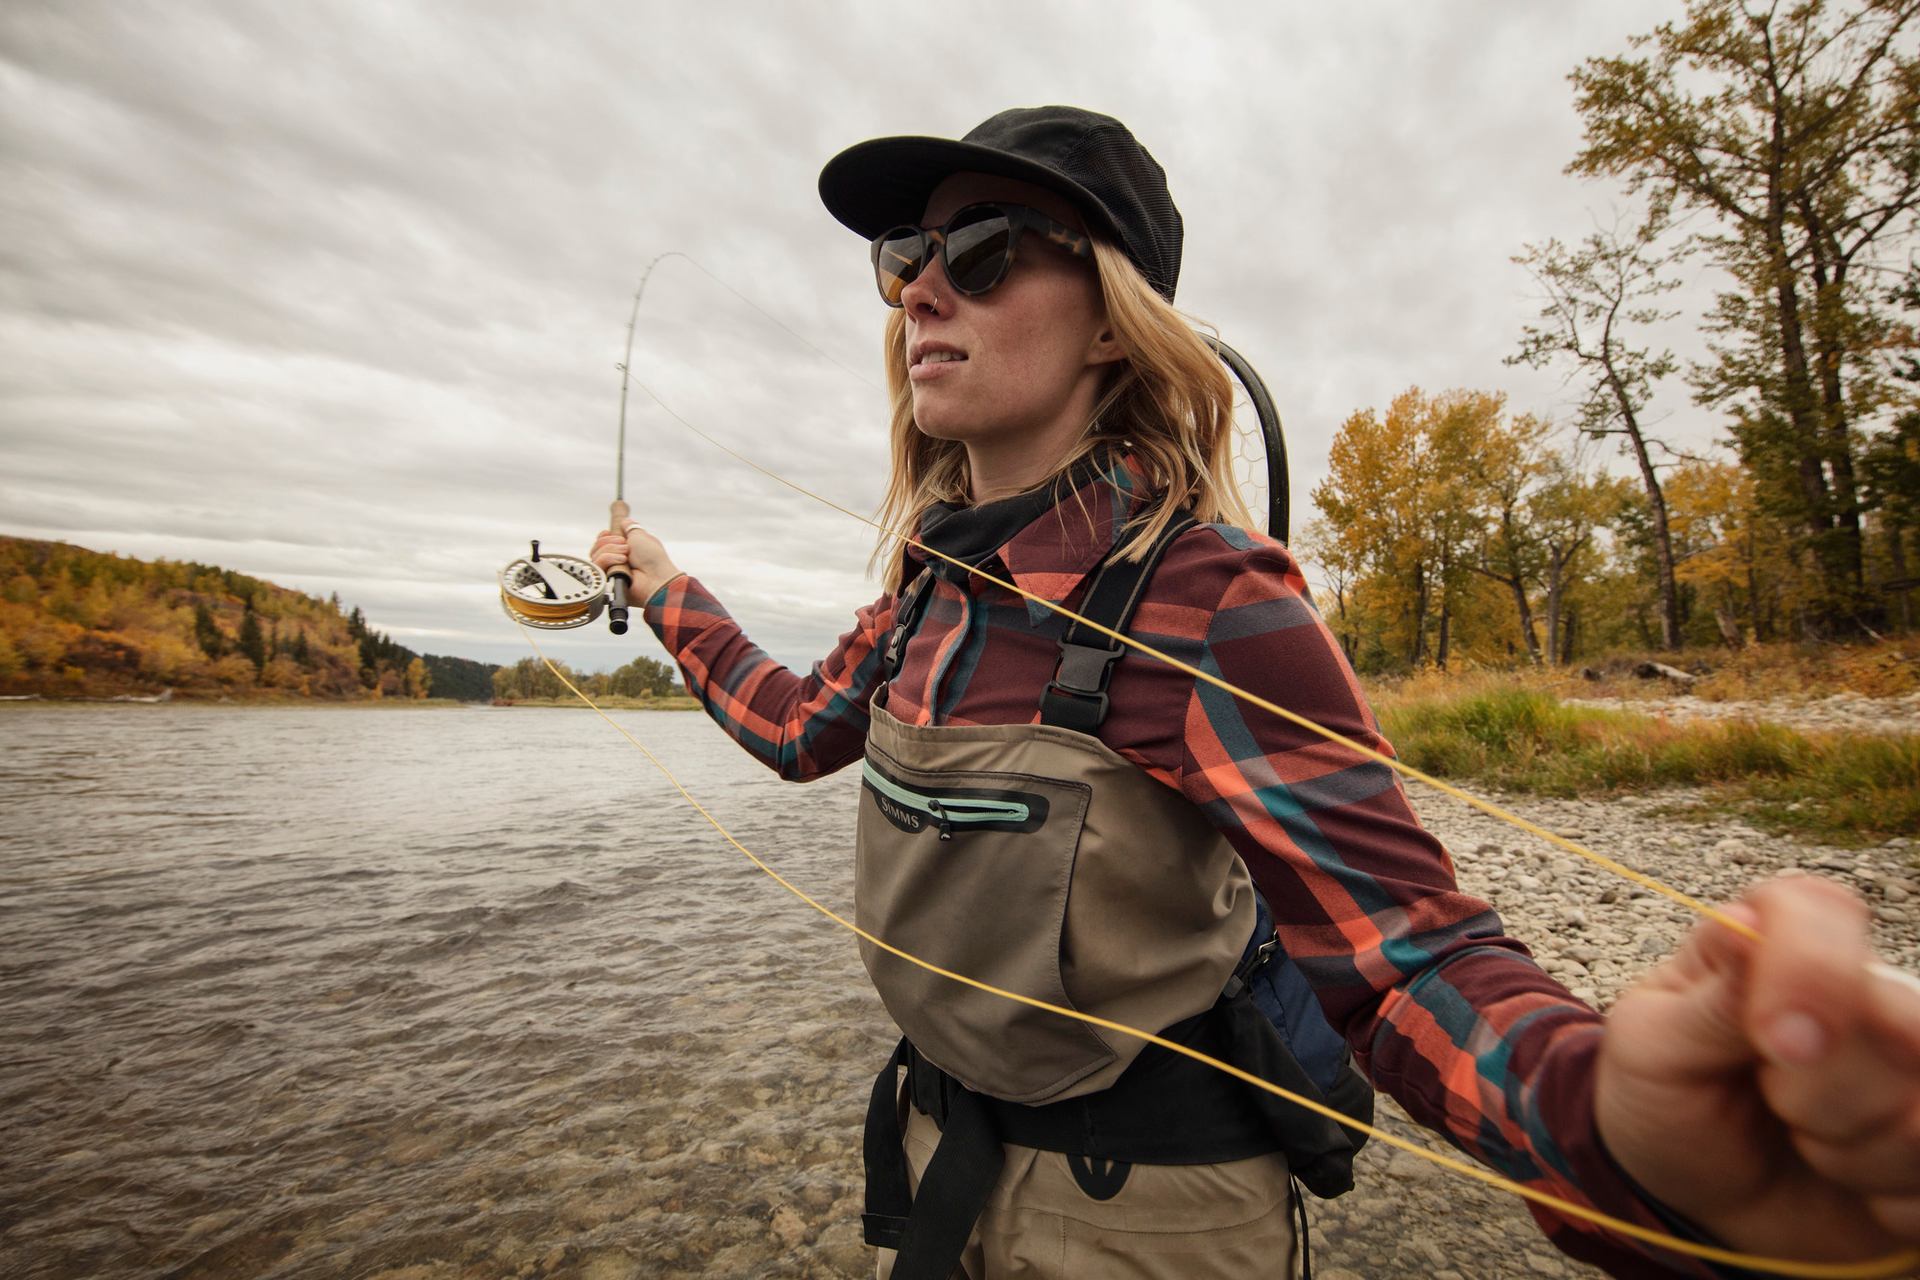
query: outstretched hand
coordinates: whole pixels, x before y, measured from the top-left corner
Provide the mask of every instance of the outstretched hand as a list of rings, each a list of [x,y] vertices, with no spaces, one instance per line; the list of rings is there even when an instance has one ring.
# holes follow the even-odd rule
[[[1779,1257],[1829,1261],[1862,1260],[1920,1244],[1920,989],[1870,962],[1865,904],[1842,887],[1811,876],[1765,883],[1727,911],[1761,935],[1757,943],[1716,922],[1702,923],[1679,952],[1624,994],[1610,1014],[1596,1069],[1596,1119],[1602,1139],[1618,1164],[1646,1191],[1730,1248]]]

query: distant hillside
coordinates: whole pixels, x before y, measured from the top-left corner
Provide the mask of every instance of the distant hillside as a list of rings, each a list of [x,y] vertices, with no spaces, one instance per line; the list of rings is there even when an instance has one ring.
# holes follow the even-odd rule
[[[228,570],[196,563],[136,560],[59,543],[0,537],[0,694],[88,697],[174,693],[198,697],[298,697],[331,700],[440,697],[481,701],[493,698],[493,665],[455,657],[417,654],[367,626],[358,607],[344,613],[337,595],[327,601]]]

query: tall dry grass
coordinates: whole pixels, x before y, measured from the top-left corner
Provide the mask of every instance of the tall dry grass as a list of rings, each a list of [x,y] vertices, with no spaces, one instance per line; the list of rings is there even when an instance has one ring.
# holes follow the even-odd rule
[[[1810,733],[1759,720],[1676,721],[1638,713],[1571,705],[1551,691],[1548,678],[1481,675],[1462,678],[1417,678],[1378,692],[1374,704],[1384,732],[1406,764],[1449,779],[1477,781],[1517,792],[1566,797],[1595,796],[1680,787],[1701,789],[1711,811],[1738,810],[1758,825],[1837,843],[1858,844],[1920,833],[1920,735]]]

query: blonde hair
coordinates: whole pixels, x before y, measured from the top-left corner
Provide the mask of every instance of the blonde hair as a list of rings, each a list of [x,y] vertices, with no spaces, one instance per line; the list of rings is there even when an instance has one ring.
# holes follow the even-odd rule
[[[1148,495],[1119,551],[1122,560],[1137,560],[1184,506],[1202,520],[1259,529],[1233,481],[1233,385],[1220,358],[1179,312],[1155,291],[1119,247],[1095,237],[1094,256],[1108,322],[1126,357],[1114,365],[1084,434],[1042,483],[1062,488],[1075,463],[1111,444],[1130,450],[1144,474]],[[914,422],[905,341],[905,311],[895,309],[887,319],[883,355],[891,401],[889,482],[877,519],[892,530],[914,530],[929,507],[940,502],[967,503],[971,492],[966,450],[961,443],[924,435]],[[901,587],[906,544],[896,535],[884,534],[872,561],[887,560],[883,583],[889,590]]]

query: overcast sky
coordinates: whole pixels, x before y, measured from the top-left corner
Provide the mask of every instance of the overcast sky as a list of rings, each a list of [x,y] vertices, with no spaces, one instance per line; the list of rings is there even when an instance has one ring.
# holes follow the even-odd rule
[[[1570,417],[1572,396],[1556,376],[1502,366],[1539,301],[1511,254],[1550,236],[1576,240],[1625,205],[1616,187],[1563,176],[1580,140],[1566,73],[1681,11],[1676,3],[973,3],[959,6],[797,3],[227,4],[6,0],[0,27],[0,532],[229,567],[363,607],[374,624],[419,650],[510,662],[528,651],[497,605],[496,571],[536,536],[550,549],[584,551],[612,493],[621,347],[634,286],[657,254],[684,253],[832,356],[817,355],[678,257],[661,262],[640,313],[633,368],[674,409],[767,465],[860,511],[876,505],[886,456],[877,342],[883,319],[861,243],[824,213],[814,189],[821,163],[848,143],[893,132],[956,136],[1003,107],[1065,101],[1120,116],[1164,165],[1187,227],[1179,303],[1248,355],[1271,385],[1287,427],[1297,532],[1340,422],[1412,385],[1504,389],[1514,408]],[[878,587],[865,573],[872,531],[768,481],[684,431],[636,390],[629,408],[627,498],[773,655],[801,667],[820,657]],[[620,641],[596,626],[558,639],[560,655],[589,670],[660,650],[644,627]],[[1720,433],[1675,380],[1657,403],[1670,437],[1701,445]]]

